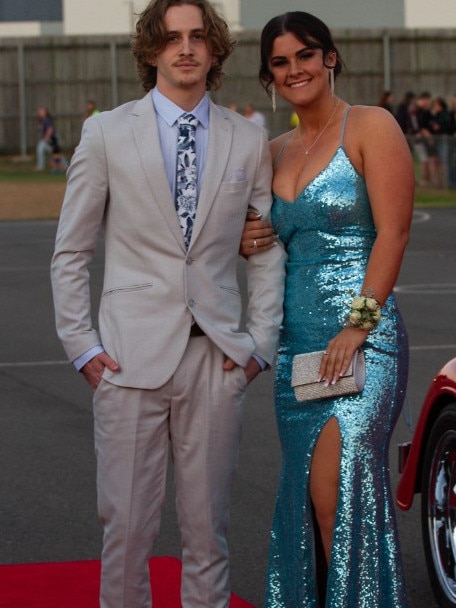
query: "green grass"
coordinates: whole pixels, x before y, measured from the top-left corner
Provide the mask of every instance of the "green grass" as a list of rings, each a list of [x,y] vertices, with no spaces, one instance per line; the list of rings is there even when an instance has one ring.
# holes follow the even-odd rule
[[[11,157],[0,157],[0,183],[5,181],[12,182],[42,183],[45,182],[61,182],[65,181],[65,175],[53,175],[49,171],[41,172],[34,171],[34,158],[23,159]],[[424,207],[456,207],[456,189],[443,189],[417,188],[415,196],[415,206],[419,208]]]
[[[439,189],[417,188],[415,195],[415,207],[431,207],[435,208],[440,207],[456,207],[456,189],[449,190]]]
[[[28,183],[38,183],[61,182],[65,182],[65,175],[60,174],[56,175],[48,173],[39,173],[41,172],[34,173],[12,172],[10,174],[6,174],[0,173],[0,183],[5,182]]]
[[[0,157],[0,182],[25,182],[29,183],[34,182],[38,183],[49,182],[61,182],[65,180],[65,175],[59,174],[51,174],[49,170],[41,172],[35,171],[35,159],[30,157],[25,158],[24,157]]]

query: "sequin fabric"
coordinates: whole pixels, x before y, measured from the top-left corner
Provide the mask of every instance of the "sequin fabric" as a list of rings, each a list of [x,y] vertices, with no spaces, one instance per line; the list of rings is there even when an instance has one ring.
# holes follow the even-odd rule
[[[273,225],[288,252],[284,316],[275,380],[276,413],[283,458],[271,538],[266,597],[266,608],[321,608],[317,598],[313,540],[314,531],[309,493],[309,474],[313,449],[323,426],[332,417],[337,418],[341,433],[340,485],[325,608],[407,608],[407,603],[399,552],[394,509],[389,479],[388,450],[391,434],[401,410],[405,393],[408,368],[407,336],[393,294],[382,309],[382,320],[364,344],[366,363],[366,385],[361,394],[298,404],[290,386],[292,358],[295,354],[323,349],[344,323],[352,296],[359,293],[375,234],[365,181],[355,170],[341,144],[329,164],[292,203],[275,197],[272,212]]]

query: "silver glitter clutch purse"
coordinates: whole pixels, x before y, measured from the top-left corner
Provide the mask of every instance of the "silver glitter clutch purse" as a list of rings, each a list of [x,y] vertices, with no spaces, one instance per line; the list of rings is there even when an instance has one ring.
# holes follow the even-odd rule
[[[309,353],[296,355],[293,357],[292,374],[291,384],[294,389],[296,400],[300,402],[304,401],[315,400],[360,392],[364,388],[365,380],[365,364],[364,355],[362,349],[355,352],[349,368],[346,373],[335,384],[327,386],[322,382],[317,381],[320,364],[324,351],[317,351]]]

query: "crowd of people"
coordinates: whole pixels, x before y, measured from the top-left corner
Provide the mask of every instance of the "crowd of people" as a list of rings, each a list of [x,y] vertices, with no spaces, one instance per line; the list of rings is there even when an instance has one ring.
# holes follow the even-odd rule
[[[441,187],[445,184],[449,163],[449,139],[456,136],[456,95],[453,96],[449,102],[441,96],[433,96],[429,91],[424,91],[418,95],[411,91],[406,92],[401,100],[395,105],[393,91],[385,91],[379,100],[378,105],[390,111],[396,118],[411,147],[418,163],[420,172],[419,181],[420,185],[427,186]]]

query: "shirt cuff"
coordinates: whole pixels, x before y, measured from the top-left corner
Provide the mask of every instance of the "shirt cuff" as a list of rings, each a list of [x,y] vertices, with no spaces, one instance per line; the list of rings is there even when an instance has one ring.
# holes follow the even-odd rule
[[[260,357],[254,354],[251,356],[257,361],[260,366],[261,370],[262,371],[266,370],[269,364]]]
[[[84,353],[73,361],[73,364],[79,372],[92,358],[105,351],[101,345],[98,345],[93,347],[89,350]]]

